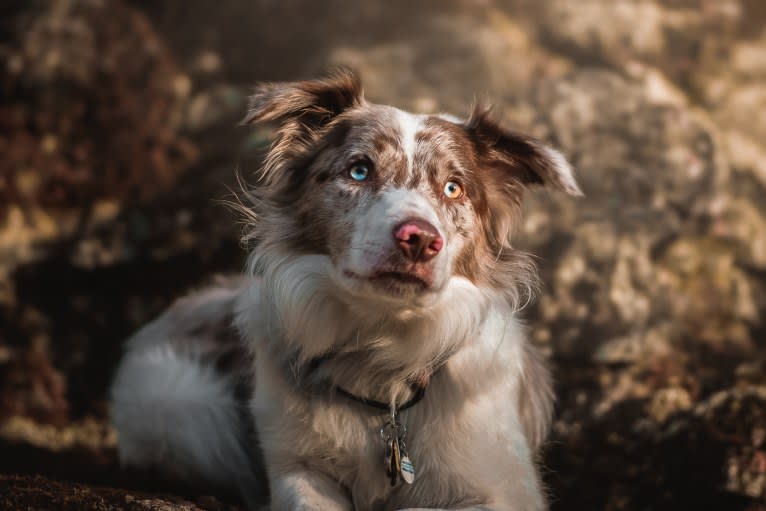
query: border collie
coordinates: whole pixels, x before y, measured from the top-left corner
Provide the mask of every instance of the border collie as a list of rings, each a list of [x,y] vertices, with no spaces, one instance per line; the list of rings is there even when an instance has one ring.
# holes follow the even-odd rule
[[[404,509],[541,510],[547,507],[535,458],[550,425],[553,398],[548,370],[526,338],[517,314],[536,288],[531,257],[511,247],[511,234],[520,214],[524,189],[541,184],[579,196],[572,169],[561,154],[536,140],[500,127],[486,108],[476,107],[467,121],[446,115],[418,115],[365,100],[358,77],[341,70],[322,80],[260,85],[252,97],[244,123],[271,123],[276,131],[257,182],[241,208],[248,218],[247,240],[252,245],[245,277],[219,282],[178,302],[130,339],[111,390],[111,411],[119,437],[119,455],[124,465],[152,468],[190,483],[239,490],[251,507],[278,510],[395,510]]]

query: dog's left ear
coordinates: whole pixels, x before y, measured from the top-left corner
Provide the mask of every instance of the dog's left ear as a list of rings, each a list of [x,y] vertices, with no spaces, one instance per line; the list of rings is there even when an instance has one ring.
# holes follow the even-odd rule
[[[262,122],[272,122],[277,124],[279,134],[287,143],[308,142],[316,132],[341,113],[363,102],[363,93],[360,79],[350,70],[342,68],[322,79],[291,82],[268,83],[258,86],[250,98],[248,112],[241,124],[250,124]]]
[[[479,157],[483,164],[501,173],[504,179],[512,179],[524,186],[541,185],[553,187],[574,196],[583,195],[575,179],[572,167],[561,153],[533,138],[505,129],[492,117],[488,108],[477,106],[465,126],[475,142]]]

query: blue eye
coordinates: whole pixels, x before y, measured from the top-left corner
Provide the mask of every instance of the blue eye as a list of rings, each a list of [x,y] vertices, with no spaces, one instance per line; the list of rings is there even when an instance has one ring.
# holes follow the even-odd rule
[[[349,173],[351,178],[357,181],[363,181],[367,179],[369,175],[370,171],[368,165],[364,163],[356,163],[350,168]]]

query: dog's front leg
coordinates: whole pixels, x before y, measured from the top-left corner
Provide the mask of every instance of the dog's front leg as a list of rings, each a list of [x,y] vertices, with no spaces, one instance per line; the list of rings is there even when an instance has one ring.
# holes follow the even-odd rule
[[[307,470],[300,470],[274,476],[271,482],[271,511],[353,511],[353,506],[344,489],[339,482],[321,473]]]
[[[511,511],[515,511],[517,508],[496,507],[487,505],[483,506],[474,506],[466,508],[461,508],[453,510],[447,510],[439,508],[411,508],[401,509],[397,511],[504,511],[508,510]]]
[[[497,511],[493,508],[487,507],[483,507],[478,507],[462,508],[455,510],[451,510],[454,511]],[[400,511],[451,511],[447,510],[439,508],[408,508],[404,509],[397,510]]]

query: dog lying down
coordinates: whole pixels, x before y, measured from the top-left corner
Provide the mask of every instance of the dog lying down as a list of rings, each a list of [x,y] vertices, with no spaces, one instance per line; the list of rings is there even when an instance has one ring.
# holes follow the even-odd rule
[[[580,195],[572,170],[561,154],[531,138],[504,129],[480,107],[465,121],[446,115],[420,115],[365,101],[359,80],[350,72],[340,71],[322,80],[261,85],[253,95],[245,123],[273,123],[277,132],[254,189],[242,208],[251,224],[246,239],[253,245],[245,277],[220,282],[181,300],[129,340],[111,391],[112,418],[119,434],[119,456],[125,465],[150,468],[206,489],[237,489],[252,508],[279,510],[360,510],[435,509],[544,510],[547,505],[536,464],[537,452],[548,431],[553,401],[549,373],[526,338],[515,312],[528,301],[536,282],[530,257],[512,248],[509,236],[520,215],[523,192],[530,185],[542,185]]]

